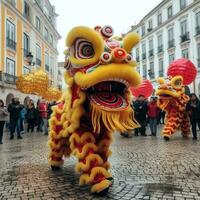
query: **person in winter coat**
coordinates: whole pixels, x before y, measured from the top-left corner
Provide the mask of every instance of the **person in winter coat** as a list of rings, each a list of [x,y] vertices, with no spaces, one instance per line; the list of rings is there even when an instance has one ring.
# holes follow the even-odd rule
[[[5,122],[7,121],[8,113],[7,109],[4,107],[4,103],[3,100],[0,99],[0,144],[3,144],[2,140],[3,138],[3,133]]]
[[[192,128],[193,139],[196,140],[197,140],[197,124],[199,128],[200,126],[200,101],[197,97],[196,94],[192,93],[191,95],[190,93],[190,100],[187,105],[186,108],[186,109],[189,113],[190,120]]]
[[[144,96],[143,95],[139,95],[138,98],[133,104],[134,109],[135,113],[135,118],[140,125],[141,126],[140,128],[136,128],[135,131],[135,136],[138,136],[138,132],[139,134],[140,132],[141,136],[146,136],[146,129],[147,117],[146,119],[147,113],[147,103]]]
[[[18,122],[20,117],[20,113],[24,106],[20,104],[20,102],[18,98],[13,98],[11,103],[8,106],[8,111],[10,114],[10,120],[9,125],[10,123],[10,138],[11,140],[14,139],[14,133],[17,128],[17,139],[22,139],[21,134],[20,136],[20,131],[18,126]]]
[[[35,123],[36,117],[36,112],[35,107],[33,102],[30,102],[28,106],[27,111],[26,117],[28,125],[27,127],[27,131],[28,133],[30,129],[32,133],[34,130]]]
[[[47,135],[48,135],[48,111],[47,106],[48,106],[45,100],[43,99],[38,103],[39,115],[41,119],[42,120],[38,123],[40,123],[40,128],[38,129],[43,130],[43,126],[44,128],[44,134]]]
[[[20,132],[21,133],[23,134],[24,132],[24,122],[27,112],[26,108],[24,106],[22,110],[21,110],[19,119],[18,124]]]
[[[148,105],[148,110],[147,114],[149,119],[149,123],[152,137],[153,136],[156,136],[157,130],[157,120],[159,113],[159,108],[157,107],[157,103],[155,97],[151,97],[150,100],[149,104]]]

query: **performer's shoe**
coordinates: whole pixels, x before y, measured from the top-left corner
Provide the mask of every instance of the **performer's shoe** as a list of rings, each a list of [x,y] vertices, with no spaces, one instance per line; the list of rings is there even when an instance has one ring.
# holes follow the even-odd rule
[[[114,180],[113,177],[107,177],[109,178],[105,178],[110,181],[110,185],[106,188],[99,192],[95,192],[94,194],[100,196],[104,196],[108,193],[109,189],[113,184]]]
[[[52,171],[57,171],[61,169],[59,166],[51,166]]]
[[[165,136],[163,137],[165,141],[169,141],[171,139],[167,136]]]

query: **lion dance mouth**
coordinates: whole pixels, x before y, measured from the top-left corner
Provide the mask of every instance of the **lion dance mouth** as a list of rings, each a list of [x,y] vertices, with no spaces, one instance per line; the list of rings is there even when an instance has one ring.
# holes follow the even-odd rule
[[[112,184],[112,176],[108,170],[110,166],[108,159],[110,152],[109,148],[112,138],[113,131],[119,131],[123,132],[127,130],[133,129],[139,126],[135,120],[133,111],[130,105],[131,97],[129,90],[130,86],[137,86],[141,83],[141,78],[135,68],[136,64],[131,55],[132,48],[138,43],[139,39],[138,35],[134,33],[127,34],[124,38],[116,37],[112,37],[113,33],[113,29],[109,26],[103,27],[95,27],[95,30],[85,27],[76,27],[70,32],[66,41],[68,49],[65,53],[66,54],[65,69],[66,67],[65,79],[68,86],[68,90],[63,96],[59,105],[55,107],[50,121],[50,136],[49,140],[50,152],[49,159],[50,163],[53,168],[58,167],[63,164],[63,155],[68,156],[73,153],[79,161],[75,169],[82,174],[80,178],[80,184],[92,184],[91,191],[95,193],[105,192]]]

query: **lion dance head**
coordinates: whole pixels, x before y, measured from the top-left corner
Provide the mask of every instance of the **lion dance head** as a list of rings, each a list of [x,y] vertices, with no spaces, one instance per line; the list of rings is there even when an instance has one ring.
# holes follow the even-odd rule
[[[99,27],[95,27],[94,31],[92,28],[82,27],[77,27],[71,30],[66,40],[66,45],[68,46],[66,62],[65,63],[65,67],[67,71],[66,76],[66,81],[71,89],[72,95],[71,93],[72,104],[74,104],[76,100],[81,98],[84,111],[91,112],[91,116],[94,132],[100,133],[102,127],[104,127],[111,132],[115,130],[124,131],[135,128],[137,124],[133,119],[133,112],[130,106],[130,98],[129,85],[134,87],[139,85],[141,80],[139,75],[135,68],[136,64],[131,55],[132,48],[139,42],[139,36],[135,33],[130,33],[124,38],[112,38],[113,30],[111,26]]]

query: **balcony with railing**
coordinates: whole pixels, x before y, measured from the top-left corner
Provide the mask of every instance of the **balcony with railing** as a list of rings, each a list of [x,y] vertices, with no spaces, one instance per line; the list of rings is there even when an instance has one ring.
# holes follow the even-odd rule
[[[187,33],[183,34],[180,36],[181,40],[181,43],[185,42],[190,40],[189,33],[188,31]]]
[[[38,58],[36,58],[36,65],[41,66],[41,60]]]
[[[157,51],[159,53],[163,52],[163,45],[159,45],[161,46],[158,46]]]
[[[149,57],[152,57],[154,54],[154,52],[152,48],[150,51],[149,49]]]
[[[8,36],[6,39],[6,46],[10,48],[11,48],[11,49],[16,51],[16,42],[10,38]]]
[[[175,46],[174,43],[174,39],[170,40],[168,42],[168,48],[173,48]]]
[[[16,84],[17,76],[7,73],[1,72],[0,70],[0,81],[1,81],[7,84],[15,85]]]
[[[145,60],[146,58],[146,53],[143,53],[142,55],[142,59]]]
[[[194,29],[196,29],[196,35],[200,35],[200,26],[198,26]]]
[[[154,29],[151,28],[148,28],[147,31],[150,32]]]

